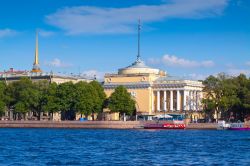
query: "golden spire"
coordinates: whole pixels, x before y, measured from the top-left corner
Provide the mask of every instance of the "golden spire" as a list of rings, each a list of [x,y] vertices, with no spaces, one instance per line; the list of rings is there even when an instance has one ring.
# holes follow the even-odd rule
[[[35,60],[34,60],[32,72],[37,72],[35,73],[39,72],[43,72],[40,70],[39,63],[39,59],[38,44],[38,30],[36,33],[36,40],[35,55]]]
[[[36,32],[36,45],[35,54],[35,58],[34,65],[39,65],[38,58],[38,32]]]

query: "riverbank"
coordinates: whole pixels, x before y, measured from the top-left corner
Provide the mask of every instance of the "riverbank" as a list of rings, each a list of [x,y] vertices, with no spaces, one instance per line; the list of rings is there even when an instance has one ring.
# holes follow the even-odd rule
[[[132,129],[136,127],[134,126],[139,126],[142,124],[138,121],[125,121],[127,122],[121,121],[82,121],[84,122],[78,121],[62,121],[58,122],[54,121],[0,121],[0,128],[81,128],[100,129]]]
[[[0,121],[0,128],[76,128],[97,129],[138,129],[146,123],[148,122],[143,121],[95,121],[82,121],[84,122],[78,121],[62,121],[58,122],[52,121]],[[216,123],[193,123],[187,125],[186,129],[193,129],[210,130],[214,130],[218,127]]]

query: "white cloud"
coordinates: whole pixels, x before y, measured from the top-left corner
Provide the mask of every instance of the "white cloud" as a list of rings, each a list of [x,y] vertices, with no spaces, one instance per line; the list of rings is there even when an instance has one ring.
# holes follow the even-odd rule
[[[250,69],[238,69],[234,68],[236,69],[228,69],[227,73],[230,75],[235,76],[237,76],[241,74],[245,74],[246,76],[250,76]]]
[[[91,78],[96,77],[97,80],[103,80],[104,78],[105,73],[108,73],[106,72],[101,72],[93,69],[91,70],[87,70],[82,72],[81,74],[82,76],[86,76]]]
[[[190,73],[192,74],[188,74],[187,77],[192,79],[193,80],[204,80],[210,75],[204,74]]]
[[[49,37],[54,35],[56,33],[52,31],[42,30],[44,29],[39,29],[39,31],[38,31],[40,36],[45,37]]]
[[[228,0],[171,0],[164,3],[164,2],[160,5],[142,5],[120,8],[108,8],[85,6],[71,7],[67,7],[60,9],[56,12],[52,14],[46,16],[46,22],[51,25],[58,27],[66,31],[66,33],[72,35],[79,34],[92,33],[96,34],[111,33],[129,33],[134,32],[135,25],[136,23],[136,19],[141,18],[144,23],[152,22],[161,21],[165,19],[178,18],[195,19],[200,18],[211,17],[221,15],[228,3]]]
[[[45,65],[48,66],[52,67],[65,68],[73,66],[71,65],[73,64],[62,62],[61,60],[57,58],[53,59],[53,60],[49,62],[45,62]]]
[[[246,64],[248,66],[250,66],[250,61],[247,61]]]
[[[209,60],[203,61],[198,61],[190,60],[182,58],[176,57],[178,56],[170,55],[164,55],[162,58],[158,59],[149,59],[149,63],[154,64],[161,64],[161,63],[168,66],[179,67],[191,68],[198,67],[213,67],[215,65],[213,61]]]
[[[17,31],[11,29],[5,28],[7,29],[0,29],[0,38],[6,37],[13,36],[17,34]]]

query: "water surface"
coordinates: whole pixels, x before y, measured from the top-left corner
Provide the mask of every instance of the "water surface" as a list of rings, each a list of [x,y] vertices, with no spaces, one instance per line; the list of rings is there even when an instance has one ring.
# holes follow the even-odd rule
[[[250,165],[250,132],[238,131],[222,131],[200,130],[104,130],[74,129],[0,129],[0,165]]]

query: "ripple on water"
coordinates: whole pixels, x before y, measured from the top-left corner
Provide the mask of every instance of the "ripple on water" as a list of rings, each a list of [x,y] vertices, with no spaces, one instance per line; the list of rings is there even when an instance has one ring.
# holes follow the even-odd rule
[[[163,130],[158,131],[138,130],[87,130],[81,129],[77,130],[61,129],[0,129],[0,164],[7,165],[250,165],[250,153],[248,153],[250,149],[249,143],[250,139],[250,132],[215,131],[193,130],[176,131],[172,130],[171,131]]]

